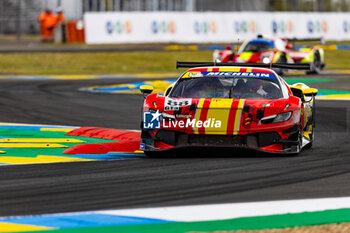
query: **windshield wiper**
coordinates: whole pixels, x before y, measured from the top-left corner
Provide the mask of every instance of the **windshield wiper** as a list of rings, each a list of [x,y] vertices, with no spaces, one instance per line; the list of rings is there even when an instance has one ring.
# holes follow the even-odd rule
[[[229,94],[229,98],[232,98],[232,91],[234,87],[234,80],[232,80],[232,86],[230,88]]]

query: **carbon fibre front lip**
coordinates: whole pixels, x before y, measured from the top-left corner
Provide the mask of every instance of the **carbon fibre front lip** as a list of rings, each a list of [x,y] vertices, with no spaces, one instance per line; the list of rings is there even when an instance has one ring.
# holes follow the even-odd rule
[[[279,154],[295,154],[300,152],[301,150],[297,148],[295,149],[297,150],[286,150],[278,152],[274,151],[264,150],[265,149],[256,148],[245,146],[178,146],[170,148],[164,149],[157,149],[149,145],[145,145],[145,151],[148,152],[170,153],[182,152],[185,151],[190,152],[194,151],[197,152],[200,150],[207,152],[208,149],[211,149],[215,151],[218,149],[223,150],[227,150],[227,152],[234,150],[245,151],[243,150],[259,152],[278,155]]]

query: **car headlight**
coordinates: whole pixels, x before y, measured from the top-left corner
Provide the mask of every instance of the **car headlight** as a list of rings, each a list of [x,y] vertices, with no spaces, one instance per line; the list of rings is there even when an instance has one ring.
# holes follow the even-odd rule
[[[262,53],[261,56],[261,61],[266,64],[271,63],[273,58],[274,54],[273,52],[264,52],[266,53]]]
[[[222,62],[221,57],[219,58],[214,59],[214,62],[217,63],[221,63]]]
[[[276,118],[274,119],[272,123],[276,123],[285,121],[289,120],[292,114],[292,112],[287,112],[283,113],[277,114]]]
[[[269,57],[264,57],[262,60],[263,63],[268,64],[272,61],[271,60]]]
[[[242,59],[238,57],[236,59],[237,64],[238,63],[243,63],[247,60],[243,59]]]
[[[277,123],[289,120],[292,114],[291,110],[290,112],[286,112],[282,113],[269,116],[265,117],[261,119],[261,122],[266,124],[267,123]]]
[[[213,54],[213,61],[217,63],[220,63],[222,61],[222,57],[220,56],[220,52],[216,50],[215,50]]]

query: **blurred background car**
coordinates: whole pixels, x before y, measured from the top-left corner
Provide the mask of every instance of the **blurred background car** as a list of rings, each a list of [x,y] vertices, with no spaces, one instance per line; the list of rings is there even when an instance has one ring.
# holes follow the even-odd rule
[[[255,38],[244,42],[236,53],[232,51],[230,46],[227,46],[224,51],[216,50],[213,53],[213,58],[214,62],[233,63],[307,63],[311,64],[311,70],[306,72],[309,74],[316,74],[325,67],[324,56],[324,50],[316,46],[309,47],[299,46],[297,47],[287,42],[293,42],[299,40],[295,38],[292,39],[288,38],[276,38],[260,35]],[[318,39],[299,39],[301,41],[306,40],[322,41],[324,43],[322,39]],[[278,73],[283,73],[281,69]]]

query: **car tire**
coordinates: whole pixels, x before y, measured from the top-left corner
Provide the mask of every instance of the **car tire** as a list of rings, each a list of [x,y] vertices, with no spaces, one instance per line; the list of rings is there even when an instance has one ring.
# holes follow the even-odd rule
[[[320,54],[318,50],[316,51],[315,51],[313,63],[312,61],[311,65],[312,69],[311,70],[306,72],[306,74],[319,74],[322,67]]]
[[[315,121],[315,116],[316,116],[315,114],[316,110],[315,99],[313,96],[314,100],[313,98],[312,114],[312,129],[310,137],[310,140],[311,142],[304,146],[306,147],[303,148],[308,149],[312,148],[313,144],[314,137]]]
[[[313,144],[312,140],[311,142],[304,146],[305,149],[311,149],[313,145]]]
[[[300,119],[300,123],[298,135],[298,139],[299,153],[301,152],[302,148],[303,132],[302,122]]]
[[[286,54],[282,54],[280,58],[278,59],[276,63],[282,64],[286,64],[287,62]],[[282,75],[284,74],[284,70],[279,68],[278,69],[274,69],[277,74],[281,76]]]
[[[301,122],[302,122],[300,118],[300,122],[299,127],[297,134],[298,133],[297,145],[293,146],[292,150],[291,155],[296,156],[298,156],[300,153],[302,149],[302,143],[303,131]]]
[[[303,147],[306,149],[308,149],[312,148],[313,144],[314,136],[314,128],[312,128],[312,131],[310,137],[311,141]]]

